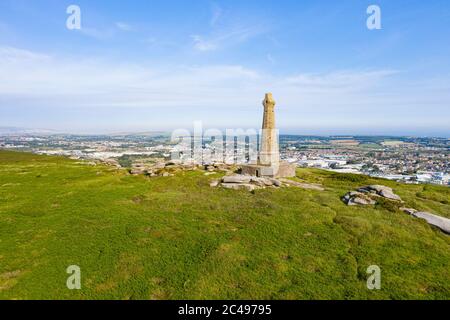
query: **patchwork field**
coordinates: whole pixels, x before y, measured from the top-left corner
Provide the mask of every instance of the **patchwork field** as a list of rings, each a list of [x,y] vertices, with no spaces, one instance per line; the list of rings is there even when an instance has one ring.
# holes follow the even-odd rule
[[[366,184],[381,184],[389,186],[405,200],[407,206],[450,217],[450,188],[425,185],[404,185],[389,181],[309,169],[299,169],[296,176],[299,181],[321,183],[327,190],[320,191],[291,188],[257,190],[253,193],[209,187],[209,182],[220,175],[206,176],[200,171],[184,172],[172,177],[157,177],[133,176],[122,170],[55,157],[0,151],[0,299],[450,299],[450,236],[386,204],[367,207],[348,207],[340,199],[346,192]],[[77,265],[81,267],[82,290],[69,290],[66,286],[68,265]],[[366,268],[377,264],[381,269],[381,290],[368,290],[366,286]]]

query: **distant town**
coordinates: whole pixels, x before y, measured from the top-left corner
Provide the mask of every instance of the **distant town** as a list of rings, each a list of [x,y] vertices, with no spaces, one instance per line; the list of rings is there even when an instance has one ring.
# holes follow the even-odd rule
[[[292,161],[303,167],[315,167],[345,173],[363,174],[408,183],[429,183],[443,185],[450,185],[450,139],[442,138],[421,138],[380,136],[328,137],[280,136],[283,155],[288,161]]]
[[[345,173],[363,174],[413,184],[424,183],[444,185],[450,185],[450,139],[444,138],[430,138],[375,136],[314,136],[280,135],[280,146],[281,158],[291,163],[295,163],[300,167],[311,167]],[[131,172],[142,172],[146,165],[170,160],[171,155],[175,148],[174,143],[170,141],[170,133],[153,133],[106,135],[73,135],[41,133],[11,133],[0,135],[0,149],[26,151],[41,154],[66,156],[75,159],[85,160],[94,165],[101,162],[114,166],[127,169]],[[245,144],[241,144],[236,148],[246,148]],[[204,143],[203,148],[209,148],[209,143]]]

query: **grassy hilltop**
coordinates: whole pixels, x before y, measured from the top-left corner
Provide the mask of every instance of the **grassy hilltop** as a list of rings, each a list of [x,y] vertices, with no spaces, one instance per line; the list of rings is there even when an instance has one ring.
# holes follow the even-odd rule
[[[375,183],[390,186],[409,206],[450,217],[450,188],[425,185],[406,185],[362,176],[338,174],[321,170],[299,169],[297,175],[299,180],[321,183],[327,190],[319,191],[290,188],[257,190],[253,193],[209,187],[210,180],[220,175],[204,176],[202,172],[184,172],[172,177],[131,176],[124,172],[104,166],[92,166],[64,158],[0,151],[0,299],[291,299],[450,299],[450,236],[386,204],[369,207],[348,207],[340,199],[346,192],[362,185]],[[378,264],[382,271],[381,290],[366,289],[367,266]],[[66,286],[68,265],[81,266],[82,290],[68,290]]]

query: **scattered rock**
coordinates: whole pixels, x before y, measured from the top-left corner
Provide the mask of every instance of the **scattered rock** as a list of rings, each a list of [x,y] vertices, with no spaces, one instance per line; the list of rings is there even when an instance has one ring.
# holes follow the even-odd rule
[[[349,200],[347,204],[350,205],[373,205],[377,202],[369,198],[364,198],[359,196],[355,196]]]
[[[252,191],[256,189],[256,188],[260,188],[262,187],[261,182],[260,180],[256,179],[258,177],[254,177],[242,175],[233,175],[229,176],[222,177],[222,181],[221,186],[225,188],[237,190],[246,189],[244,190]],[[253,182],[254,184],[250,183]]]
[[[417,218],[424,219],[429,224],[437,227],[447,234],[450,234],[450,219],[446,218],[427,212],[419,212],[417,209],[403,207],[399,209],[404,212]]]
[[[166,168],[167,167],[170,166],[176,166],[181,164],[181,160],[172,160],[165,163]]]
[[[194,161],[190,162],[184,162],[180,160],[171,160],[166,162],[164,161],[158,161],[154,163],[144,163],[140,162],[136,163],[133,163],[132,167],[129,172],[134,175],[144,174],[152,177],[157,176],[168,176],[163,174],[166,172],[169,172],[171,177],[175,173],[183,171],[187,171],[204,170],[206,175],[215,174],[213,173],[221,172],[227,174],[233,173],[236,169],[236,165],[230,165],[223,163],[216,163],[203,165]]]
[[[216,171],[216,167],[212,165],[205,165],[204,168],[204,170],[211,172],[212,172]]]
[[[255,189],[259,189],[269,187],[273,187],[277,188],[282,187],[285,183],[287,187],[288,186],[294,186],[303,188],[308,189],[321,190],[325,190],[319,185],[317,185],[302,183],[286,179],[278,179],[266,177],[249,176],[249,175],[236,174],[223,177],[220,186],[231,189],[242,189],[244,188],[251,191]],[[212,188],[218,185],[211,183]]]
[[[247,183],[222,183],[221,186],[225,188],[230,189],[238,190],[245,189],[248,191],[252,191],[256,189],[257,188],[255,185]]]
[[[399,207],[399,210],[411,215],[414,213],[418,212],[417,211],[416,209],[410,208],[401,207],[400,209]]]
[[[392,188],[378,185],[372,185],[370,186],[362,187],[355,191],[348,192],[342,199],[347,205],[369,205],[376,204],[376,198],[382,197],[397,202],[402,200],[398,195],[394,194]],[[402,207],[398,209],[417,218],[424,219],[429,224],[441,229],[444,233],[450,234],[450,219],[446,218],[427,212],[420,212],[413,208]]]
[[[146,172],[146,170],[144,169],[138,168],[134,168],[130,170],[130,174],[135,175],[145,174]]]
[[[196,165],[192,164],[184,164],[180,166],[181,169],[187,171],[194,171],[198,169]]]
[[[275,184],[274,183],[272,180],[272,179],[261,177],[251,176],[251,182],[259,186],[263,187],[267,186],[271,186]]]
[[[219,184],[219,180],[214,180],[210,183],[210,187],[217,187]]]
[[[249,183],[251,180],[251,176],[239,175],[233,175],[231,176],[227,176],[223,177],[222,182],[225,183]]]
[[[377,203],[377,197],[385,198],[389,200],[402,202],[401,198],[393,192],[392,188],[386,186],[380,185],[371,185],[358,188],[357,191],[352,191],[346,194],[342,199],[346,204],[351,205],[372,205]]]
[[[358,192],[375,194],[383,197],[389,199],[397,201],[402,201],[402,200],[399,196],[394,193],[392,188],[386,186],[378,185],[368,185],[370,186],[365,186],[358,189]]]
[[[426,212],[415,212],[411,214],[411,215],[417,218],[424,219],[427,223],[436,227],[440,229],[444,232],[448,234],[450,234],[450,219],[446,218]]]
[[[110,166],[114,166],[118,168],[120,168],[121,167],[119,163],[116,159],[105,159],[107,160],[103,160],[103,163]]]
[[[367,194],[360,192],[351,191],[344,196],[342,200],[348,205],[350,206],[355,205],[372,205],[376,204],[376,201],[370,198]]]
[[[397,201],[402,201],[402,199],[397,195],[392,192],[392,191],[383,190],[379,192],[379,195],[385,198]]]
[[[281,187],[282,186],[282,182],[276,179],[272,178],[268,179],[271,181],[273,185],[277,187]]]
[[[165,163],[163,162],[158,162],[154,164],[150,167],[155,170],[159,169],[163,169],[165,167]]]
[[[243,188],[247,189],[251,191],[258,188],[263,188],[272,186],[277,187],[281,187],[282,182],[276,179],[270,178],[252,176],[244,175],[232,175],[223,177],[222,182],[222,186],[233,189],[239,189]]]

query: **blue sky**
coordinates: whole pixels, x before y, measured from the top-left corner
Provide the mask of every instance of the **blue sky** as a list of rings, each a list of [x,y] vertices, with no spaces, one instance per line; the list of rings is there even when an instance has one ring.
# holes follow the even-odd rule
[[[282,132],[306,134],[390,134],[450,136],[450,2],[443,0],[418,1],[412,0],[367,1],[363,0],[317,1],[124,1],[0,0],[0,126],[13,126],[87,133],[126,131],[170,130],[176,128],[191,128],[194,120],[201,120],[205,127],[231,128],[235,127],[258,128],[261,122],[261,102],[265,92],[273,92],[277,105],[277,122]],[[374,3],[381,8],[382,30],[368,30],[366,8]],[[81,8],[81,30],[68,30],[66,8],[73,3]]]

